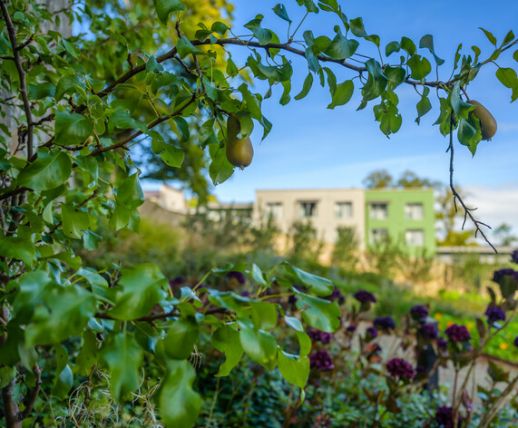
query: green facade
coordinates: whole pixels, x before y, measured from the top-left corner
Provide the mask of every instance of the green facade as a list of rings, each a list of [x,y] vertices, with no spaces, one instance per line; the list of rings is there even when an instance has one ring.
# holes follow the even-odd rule
[[[412,253],[424,252],[429,255],[434,254],[436,246],[435,231],[434,195],[432,189],[374,189],[365,191],[366,215],[366,245],[372,245],[385,236],[389,237],[392,242],[397,242]]]

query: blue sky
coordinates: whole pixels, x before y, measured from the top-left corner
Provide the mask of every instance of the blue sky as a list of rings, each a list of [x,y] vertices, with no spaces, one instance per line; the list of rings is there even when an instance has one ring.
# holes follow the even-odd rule
[[[244,171],[237,171],[231,179],[215,188],[215,194],[224,201],[240,201],[253,200],[256,188],[290,188],[357,187],[368,172],[383,167],[396,175],[406,169],[411,169],[420,175],[444,181],[448,179],[448,157],[445,151],[447,142],[432,125],[437,117],[437,110],[424,117],[419,127],[414,123],[417,95],[410,86],[399,91],[400,106],[404,119],[402,129],[389,139],[382,134],[373,119],[372,107],[359,112],[354,111],[359,103],[358,90],[350,103],[334,110],[325,109],[329,102],[328,91],[315,84],[310,94],[303,101],[293,101],[285,107],[278,104],[280,90],[274,91],[273,97],[263,103],[264,113],[274,125],[268,138],[261,142],[259,131],[254,137],[255,158],[253,164]],[[367,32],[380,34],[383,45],[406,34],[417,41],[425,34],[433,34],[437,53],[447,61],[441,74],[441,78],[447,78],[456,46],[460,41],[467,48],[475,43],[488,53],[491,46],[478,27],[482,26],[492,31],[500,40],[510,28],[518,34],[518,5],[516,0],[493,1],[491,7],[486,0],[425,1],[389,0],[349,0],[340,2],[349,18],[363,16]],[[484,103],[498,120],[499,130],[492,141],[481,143],[474,159],[464,147],[457,148],[456,181],[470,189],[491,189],[518,192],[518,102],[510,104],[510,91],[503,87],[494,76],[496,68],[489,64],[467,90],[471,97]],[[259,13],[265,14],[265,25],[281,34],[286,34],[284,22],[277,18],[270,9],[279,1],[235,0],[235,32],[243,35],[242,25]],[[321,13],[305,22],[303,29],[311,29],[316,34],[332,35],[335,22],[330,14]],[[304,59],[292,58],[295,70],[292,88],[292,96],[297,93],[308,70]],[[285,4],[295,23],[302,13],[294,0],[287,0]],[[339,67],[335,69],[339,82],[354,76],[348,70]],[[247,51],[237,47],[233,52],[236,59],[244,59]],[[371,53],[361,47],[360,52]],[[512,64],[501,60],[501,65]]]

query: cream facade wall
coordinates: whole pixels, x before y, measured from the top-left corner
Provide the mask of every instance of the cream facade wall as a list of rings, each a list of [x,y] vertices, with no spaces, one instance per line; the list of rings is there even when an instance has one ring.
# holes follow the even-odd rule
[[[183,191],[180,189],[165,185],[162,185],[158,192],[152,192],[154,193],[149,199],[150,201],[155,203],[164,209],[174,212],[183,214],[187,213],[187,205],[185,197]]]
[[[257,190],[254,207],[254,221],[259,221],[271,213],[282,232],[287,233],[294,222],[299,221],[310,221],[317,231],[320,239],[327,243],[333,243],[336,238],[336,228],[341,227],[349,227],[355,230],[357,238],[361,248],[365,248],[365,206],[364,189],[314,189],[298,190]],[[305,218],[304,211],[313,215]],[[313,202],[315,209],[311,209]],[[351,209],[349,213],[349,203]]]

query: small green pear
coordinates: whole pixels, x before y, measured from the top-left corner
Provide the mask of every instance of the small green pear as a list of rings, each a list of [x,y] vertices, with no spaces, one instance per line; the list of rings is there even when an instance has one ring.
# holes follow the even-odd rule
[[[251,141],[249,137],[239,139],[238,136],[240,129],[240,124],[238,119],[234,116],[229,116],[227,123],[227,131],[226,154],[228,161],[233,165],[242,169],[250,165],[252,161],[254,153]]]
[[[481,129],[482,137],[485,140],[489,140],[496,134],[497,128],[497,124],[496,120],[487,108],[486,108],[479,102],[475,100],[469,100],[469,103],[475,106],[473,113],[479,120]]]

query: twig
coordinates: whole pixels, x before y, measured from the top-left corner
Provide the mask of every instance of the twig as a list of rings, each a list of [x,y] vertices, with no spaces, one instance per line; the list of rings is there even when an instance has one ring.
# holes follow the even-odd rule
[[[116,149],[124,146],[129,142],[135,138],[143,134],[145,132],[138,130],[125,137],[116,143],[109,146],[99,148],[92,152],[89,156],[96,156],[102,153]],[[180,114],[190,105],[195,101],[195,94],[189,100],[189,101],[177,110],[167,115],[162,116],[154,120],[147,125],[147,129],[151,129],[159,124],[168,120]]]
[[[25,407],[22,413],[21,411],[18,417],[20,421],[28,417],[32,411],[35,402],[40,391],[42,382],[41,377],[41,369],[36,365],[33,369],[36,378],[34,387],[26,397],[24,403]]]
[[[452,114],[450,122],[449,143],[447,151],[450,155],[449,177],[449,186],[453,196],[455,212],[458,212],[457,202],[461,206],[464,211],[464,216],[462,228],[463,230],[468,219],[472,222],[475,227],[475,237],[480,233],[481,236],[488,245],[492,248],[495,253],[499,253],[484,232],[483,227],[491,229],[491,226],[477,219],[473,214],[476,209],[467,206],[463,199],[454,186],[454,155],[453,132],[454,119]]]
[[[26,79],[26,73],[22,66],[19,51],[20,50],[16,40],[16,32],[11,18],[4,0],[0,0],[0,6],[6,25],[13,53],[15,63],[19,77],[20,83],[20,92],[22,97],[24,108],[27,124],[27,158],[31,159],[33,155],[33,131],[32,114],[27,90]]]
[[[18,406],[14,399],[13,395],[14,383],[14,379],[2,389],[2,397],[4,405],[4,415],[7,428],[21,428],[21,423],[18,418],[19,412]]]

